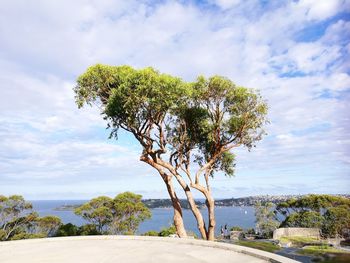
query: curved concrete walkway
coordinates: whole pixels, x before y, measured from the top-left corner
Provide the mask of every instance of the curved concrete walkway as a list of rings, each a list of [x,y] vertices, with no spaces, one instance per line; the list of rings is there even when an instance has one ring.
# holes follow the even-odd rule
[[[125,262],[129,263],[154,262],[186,262],[190,263],[205,262],[218,262],[222,263],[231,262],[257,263],[268,262],[276,262],[291,263],[296,261],[280,256],[274,254],[235,245],[200,240],[156,237],[130,236],[83,236],[79,237],[65,237],[12,241],[0,242],[0,259],[1,263],[56,263],[60,262],[67,263],[112,263],[116,262],[120,263]]]

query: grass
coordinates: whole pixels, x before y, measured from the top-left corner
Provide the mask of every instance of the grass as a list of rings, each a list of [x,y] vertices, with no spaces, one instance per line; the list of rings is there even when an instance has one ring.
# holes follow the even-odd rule
[[[274,252],[281,249],[279,246],[273,244],[268,242],[250,241],[237,241],[239,242],[235,242],[235,244],[239,245],[253,248],[269,252]]]
[[[332,254],[331,256],[325,257],[320,261],[317,262],[324,263],[349,263],[350,261],[350,254]]]
[[[291,242],[293,246],[301,247],[308,244],[319,244],[324,242],[316,238],[310,237],[302,237],[296,236],[294,237],[283,237],[278,240],[283,243],[287,243]]]
[[[350,262],[350,253],[346,251],[338,249],[325,245],[321,245],[319,246],[306,246],[298,251],[299,254],[317,257],[319,260],[315,262],[330,263],[345,263]]]
[[[319,246],[306,246],[298,252],[301,254],[308,255],[315,255],[315,256],[327,254],[339,254],[337,253],[345,254],[349,254],[350,256],[349,252],[331,247],[326,245],[323,245]]]

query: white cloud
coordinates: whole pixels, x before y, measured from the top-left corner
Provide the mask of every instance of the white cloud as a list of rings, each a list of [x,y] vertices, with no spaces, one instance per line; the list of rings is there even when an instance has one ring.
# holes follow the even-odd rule
[[[134,183],[128,177],[135,173],[138,180],[149,174],[154,174],[138,161],[139,148],[132,143],[132,138],[126,137],[117,142],[118,147],[106,140],[107,134],[103,131],[105,124],[96,109],[86,108],[79,111],[74,102],[73,88],[77,76],[93,63],[128,64],[138,67],[153,66],[164,72],[180,76],[187,80],[192,80],[199,74],[220,74],[232,78],[237,84],[260,89],[270,106],[269,116],[272,124],[267,127],[269,136],[250,153],[239,150],[239,174],[236,181],[229,183],[244,188],[249,182],[244,181],[244,174],[251,180],[250,172],[256,168],[265,170],[275,177],[276,182],[294,184],[307,166],[310,172],[309,178],[316,178],[319,173],[317,165],[325,168],[320,172],[324,177],[329,167],[341,167],[339,174],[347,174],[343,164],[348,162],[349,152],[344,145],[348,145],[348,95],[350,84],[348,56],[350,52],[348,41],[349,22],[340,19],[329,24],[324,34],[312,41],[303,41],[299,34],[309,27],[322,23],[345,9],[349,1],[305,1],[262,4],[258,1],[209,1],[221,8],[211,8],[212,5],[196,6],[195,2],[186,3],[167,1],[151,5],[145,2],[131,1],[96,1],[81,0],[72,2],[61,1],[55,2],[35,1],[29,6],[23,1],[3,3],[0,9],[0,93],[0,136],[4,138],[0,142],[0,175],[3,180],[16,184],[17,180],[34,179],[43,187],[32,188],[44,195],[50,179],[61,184],[66,180],[105,180],[117,170],[123,179],[112,178],[121,188]],[[85,191],[97,193],[92,186],[88,182]],[[294,176],[278,179],[278,172]],[[72,192],[75,186],[64,183],[68,191]],[[9,189],[10,185],[4,183],[0,190]],[[101,192],[103,187],[112,187],[101,183]],[[215,183],[220,188],[220,181]],[[63,188],[56,192],[63,193]]]
[[[341,10],[346,7],[346,1],[342,0],[329,0],[325,1],[309,0],[300,0],[297,5],[301,8],[306,9],[308,19],[315,19],[320,20],[328,18],[335,15],[340,10]]]

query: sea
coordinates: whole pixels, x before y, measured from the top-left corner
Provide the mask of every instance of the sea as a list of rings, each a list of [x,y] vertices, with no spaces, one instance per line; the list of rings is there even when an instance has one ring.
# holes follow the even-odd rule
[[[254,207],[244,206],[240,207],[215,207],[216,225],[215,231],[218,235],[222,226],[228,225],[226,227],[239,226],[245,229],[248,228],[254,228],[255,224]],[[33,204],[33,208],[40,216],[53,215],[60,217],[64,224],[71,223],[80,226],[87,223],[82,217],[75,215],[73,211],[69,210],[57,210],[56,208],[66,205],[79,205],[88,201],[86,200],[35,200],[30,202]],[[136,234],[141,234],[151,230],[159,231],[163,228],[169,227],[173,222],[173,208],[156,208],[151,210],[153,216],[149,219],[141,223]],[[199,235],[195,219],[191,211],[187,209],[183,209],[183,213],[184,223],[187,231],[191,231],[196,234]],[[208,215],[206,209],[201,209],[204,219],[207,219]]]

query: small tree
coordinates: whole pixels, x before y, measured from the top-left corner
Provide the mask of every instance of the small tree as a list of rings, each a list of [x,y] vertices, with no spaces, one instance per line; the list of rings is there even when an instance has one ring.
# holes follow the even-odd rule
[[[105,196],[99,196],[101,197],[94,198],[88,202],[79,207],[74,210],[75,214],[82,216],[86,220],[96,226],[97,231],[100,233],[106,232],[108,226],[112,221],[112,216],[113,218],[111,207],[112,209],[112,204],[113,200],[110,198]]]
[[[75,213],[81,216],[95,226],[98,233],[125,234],[134,234],[140,223],[146,219],[151,217],[150,211],[141,201],[142,196],[129,192],[125,192],[118,195],[113,199],[105,196],[95,198],[76,209]],[[90,229],[90,233],[95,233]]]
[[[118,130],[122,129],[131,133],[143,148],[140,160],[155,168],[162,178],[166,186],[174,208],[174,223],[179,237],[186,237],[182,216],[182,208],[173,186],[172,179],[176,178],[186,195],[191,210],[197,221],[198,228],[203,238],[213,240],[215,227],[214,203],[209,180],[219,170],[232,177],[234,171],[234,155],[231,150],[240,146],[253,147],[261,138],[264,133],[262,127],[266,122],[267,106],[258,93],[246,88],[237,86],[227,78],[216,76],[209,78],[199,77],[195,83],[185,83],[181,79],[160,73],[152,68],[137,70],[127,66],[116,67],[101,65],[96,65],[91,67],[79,77],[75,88],[77,105],[81,107],[86,103],[90,105],[95,104],[101,109],[101,113],[108,122],[107,127],[112,128],[111,137],[117,138]],[[191,189],[198,190],[205,198],[208,210],[209,223],[206,228],[203,217],[194,200]]]
[[[28,228],[35,222],[38,217],[38,214],[32,211],[32,204],[24,200],[22,196],[17,195],[13,195],[8,197],[0,195],[0,236],[1,240],[8,240],[15,235],[21,232],[25,233]]]
[[[113,201],[113,219],[110,226],[110,232],[118,234],[134,234],[138,228],[139,224],[145,220],[150,218],[151,216],[150,210],[142,203],[142,196],[129,192],[125,192],[116,196]]]
[[[258,233],[262,236],[266,238],[271,238],[274,230],[277,229],[280,224],[276,219],[275,221],[275,216],[273,208],[274,208],[274,204],[272,203],[268,203],[262,204],[261,202],[257,202],[255,206],[256,228]]]

